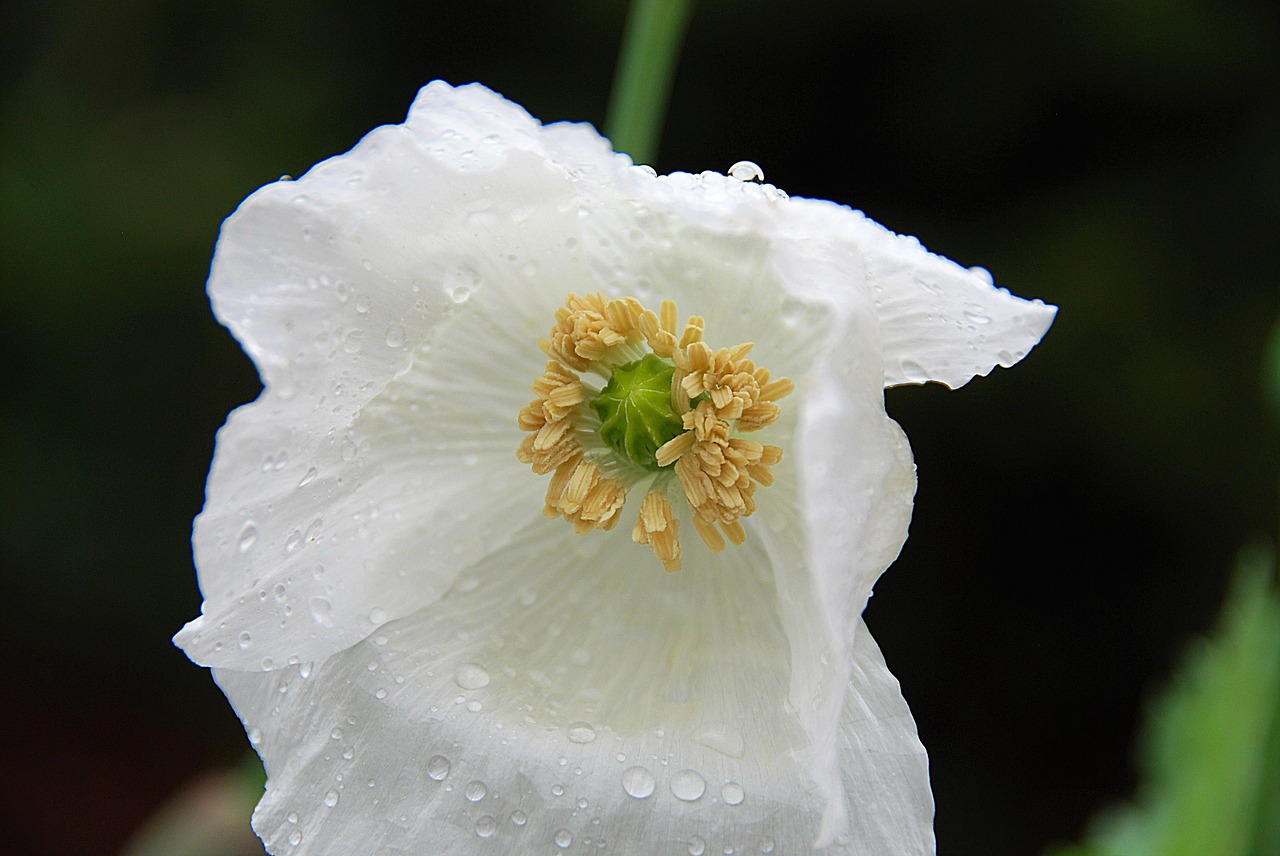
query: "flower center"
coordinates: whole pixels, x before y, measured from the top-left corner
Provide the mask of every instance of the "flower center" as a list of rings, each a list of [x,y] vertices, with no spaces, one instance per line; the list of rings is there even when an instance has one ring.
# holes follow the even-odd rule
[[[674,301],[663,301],[658,315],[644,308],[636,299],[569,295],[548,337],[538,343],[550,360],[532,388],[537,397],[519,412],[518,424],[527,434],[516,454],[538,474],[552,474],[543,511],[549,517],[563,517],[581,534],[615,527],[630,488],[646,481],[646,493],[632,535],[633,542],[648,545],[669,572],[681,568],[680,519],[689,517],[703,542],[716,553],[747,538],[741,520],[756,511],[755,490],[774,482],[770,467],[779,461],[783,450],[737,436],[772,424],[781,412],[776,402],[795,389],[789,378],[770,379],[770,372],[747,359],[751,342],[714,351],[702,341],[704,321],[691,315],[677,339],[678,317]],[[608,379],[598,392],[584,384],[578,373],[588,371]],[[672,506],[673,499],[685,507],[687,514]]]
[[[601,392],[591,400],[591,406],[601,420],[600,435],[607,445],[641,468],[656,471],[662,469],[655,458],[658,449],[685,431],[681,417],[676,411],[671,392],[675,365],[651,353],[638,360],[616,366]]]

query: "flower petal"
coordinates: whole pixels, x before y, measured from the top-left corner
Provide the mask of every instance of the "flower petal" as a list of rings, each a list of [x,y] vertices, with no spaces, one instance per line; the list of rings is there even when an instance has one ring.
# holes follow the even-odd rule
[[[513,454],[520,438],[514,415],[529,398],[527,372],[542,362],[536,343],[567,290],[592,290],[596,279],[580,258],[576,187],[564,170],[550,169],[528,115],[479,86],[456,90],[434,85],[419,100],[446,102],[437,112],[415,109],[409,125],[377,129],[348,154],[319,165],[298,181],[272,184],[251,196],[225,224],[209,285],[216,311],[258,364],[266,387],[260,400],[235,412],[220,434],[205,505],[193,538],[205,601],[202,614],[175,638],[198,663],[267,669],[322,658],[358,640],[386,620],[410,613],[446,591],[457,571],[541,508],[541,486],[522,475]],[[469,115],[468,137],[447,126]],[[501,196],[479,192],[490,181],[505,186]]]
[[[884,357],[885,386],[936,381],[956,389],[975,376],[985,376],[996,366],[1008,367],[1018,362],[1038,343],[1053,322],[1057,309],[1038,300],[1027,301],[993,286],[986,270],[964,268],[924,249],[916,238],[896,235],[864,217],[856,222],[858,244],[863,248],[867,280],[875,295]]]
[[[292,669],[266,675],[218,670],[217,675],[266,761],[271,779],[254,824],[273,853],[346,854],[371,850],[419,852],[426,841],[439,853],[523,853],[600,840],[615,854],[666,852],[700,840],[749,852],[771,840],[782,852],[809,853],[822,816],[800,756],[807,740],[786,705],[788,658],[763,554],[746,546],[737,561],[701,552],[691,573],[656,574],[648,561],[633,563],[616,532],[604,538],[580,538],[558,528],[548,553],[543,532],[530,535],[465,574],[445,598],[415,615],[387,624],[377,635],[310,669]],[[905,840],[916,843],[928,835],[927,772],[905,705],[867,633],[850,691],[849,724],[859,730],[838,745],[852,776],[896,776],[857,817],[851,831],[831,853],[859,852],[913,822],[924,824]],[[917,809],[891,821],[880,812],[900,798]]]

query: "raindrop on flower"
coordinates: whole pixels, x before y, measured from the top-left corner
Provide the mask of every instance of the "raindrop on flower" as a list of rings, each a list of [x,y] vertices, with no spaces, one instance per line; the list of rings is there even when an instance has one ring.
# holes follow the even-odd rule
[[[317,624],[327,627],[332,626],[331,604],[329,600],[323,597],[315,596],[310,599],[309,604],[309,608],[312,619]]]
[[[735,806],[741,804],[745,797],[745,792],[743,786],[736,782],[728,782],[721,788],[721,797],[725,804]]]
[[[688,841],[688,853],[692,856],[703,856],[706,849],[706,843],[704,839],[695,835]]]
[[[759,844],[759,850],[761,853],[768,854],[773,853],[775,848],[775,843],[773,839],[769,837],[764,837]]]
[[[451,765],[449,759],[438,754],[433,756],[428,760],[427,767],[427,774],[432,780],[441,781],[447,777],[450,771]]]
[[[682,770],[675,775],[671,781],[670,788],[673,795],[678,799],[691,802],[700,799],[705,792],[706,784],[702,776],[694,770]]]
[[[572,845],[573,841],[573,834],[567,829],[562,828],[554,834],[554,841],[557,847],[561,849],[566,849]]]
[[[490,838],[497,832],[497,822],[495,818],[489,815],[484,815],[477,819],[475,826],[475,833],[481,838]]]
[[[624,791],[630,796],[637,799],[645,799],[652,795],[656,786],[656,780],[652,772],[643,766],[634,766],[623,772],[621,781]]]
[[[375,607],[368,613],[368,619],[372,624],[379,625],[387,621],[387,614],[385,610],[381,608]]]
[[[338,804],[340,797],[339,791],[330,789],[325,795],[323,802],[326,807],[333,808]]]
[[[596,737],[596,733],[593,727],[587,722],[580,721],[570,724],[568,731],[568,736],[570,741],[575,743],[584,744],[592,742]]]
[[[476,780],[471,782],[467,785],[464,793],[467,800],[471,802],[478,802],[484,798],[487,793],[487,788],[484,782]]]
[[[518,827],[524,826],[528,820],[528,816],[524,811],[517,809],[512,812],[510,818],[512,824]]]
[[[307,470],[298,483],[298,487],[302,487],[313,481],[318,474],[316,467],[312,467]]]
[[[751,161],[739,161],[730,167],[727,174],[731,177],[740,181],[752,181],[761,182],[764,178],[764,173],[760,166]]]
[[[488,686],[490,682],[490,675],[484,667],[475,663],[464,663],[456,669],[454,679],[456,684],[461,688],[467,690],[474,690]]]
[[[252,639],[251,634],[247,631],[240,633],[238,639],[239,648],[242,650],[248,649],[252,643]]]
[[[237,545],[240,552],[247,552],[253,545],[258,535],[258,530],[253,522],[246,522],[239,533]]]

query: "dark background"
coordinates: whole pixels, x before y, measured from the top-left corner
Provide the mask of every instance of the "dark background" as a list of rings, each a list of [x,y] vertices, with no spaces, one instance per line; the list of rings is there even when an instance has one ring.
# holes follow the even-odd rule
[[[909,432],[921,476],[911,539],[873,598],[866,617],[902,683],[931,756],[940,850],[949,855],[1030,854],[1081,835],[1093,811],[1132,792],[1132,741],[1145,701],[1168,677],[1185,643],[1211,626],[1238,548],[1276,524],[1276,424],[1266,410],[1259,367],[1278,310],[1275,253],[1280,217],[1280,8],[1268,0],[1063,0],[706,2],[698,5],[676,80],[658,171],[720,169],[747,157],[787,192],[846,202],[962,264],[988,266],[1000,286],[1062,306],[1056,325],[1024,364],[953,392],[931,387],[890,391],[887,407]],[[374,125],[401,121],[418,87],[431,79],[484,82],[545,119],[603,120],[625,9],[620,1],[405,3],[12,0],[0,8],[0,442],[2,562],[0,849],[35,856],[112,854],[167,795],[205,770],[237,765],[248,745],[220,691],[167,640],[200,606],[188,545],[218,424],[259,389],[253,367],[210,314],[203,288],[220,221],[255,187],[349,148]]]

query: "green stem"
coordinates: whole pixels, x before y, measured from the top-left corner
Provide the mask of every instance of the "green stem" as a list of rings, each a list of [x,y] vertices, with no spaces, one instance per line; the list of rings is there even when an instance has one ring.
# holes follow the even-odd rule
[[[628,153],[636,163],[652,163],[655,157],[680,49],[691,17],[692,0],[633,0],[627,21],[606,122],[606,130],[616,150]]]

